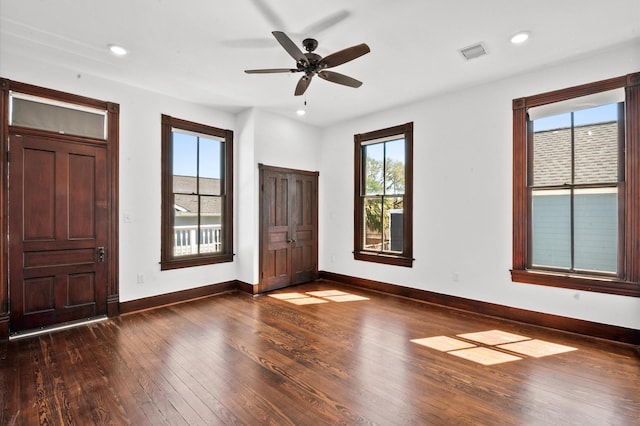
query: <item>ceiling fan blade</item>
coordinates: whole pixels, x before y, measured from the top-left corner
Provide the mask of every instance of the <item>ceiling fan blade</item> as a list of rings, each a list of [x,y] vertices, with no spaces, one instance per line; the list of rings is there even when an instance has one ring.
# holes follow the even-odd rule
[[[300,71],[296,69],[282,68],[279,68],[275,69],[261,69],[245,70],[245,73],[252,74],[256,74],[275,73],[291,73]]]
[[[312,76],[305,75],[303,76],[302,76],[297,85],[295,91],[295,96],[299,96],[305,93],[311,81]]]
[[[284,24],[282,20],[274,10],[263,0],[252,0],[252,2],[255,6],[262,14],[264,17],[270,24],[274,28],[284,28]]]
[[[305,37],[310,36],[314,36],[319,33],[326,30],[342,21],[347,18],[350,14],[350,12],[346,10],[342,10],[334,13],[304,28],[300,33],[304,35]]]
[[[308,60],[302,51],[298,47],[284,32],[278,31],[273,31],[272,33],[276,39],[282,46],[296,61],[298,63],[308,64]]]
[[[370,49],[368,45],[363,43],[339,51],[329,55],[324,58],[321,62],[328,68],[334,67],[343,64],[359,57],[370,52]]]
[[[278,46],[277,41],[271,38],[249,38],[245,39],[226,40],[222,43],[226,46],[234,48],[270,48]]]
[[[355,88],[360,87],[363,83],[360,81],[353,78],[336,72],[323,70],[323,71],[318,72],[318,76],[328,81],[339,84]]]

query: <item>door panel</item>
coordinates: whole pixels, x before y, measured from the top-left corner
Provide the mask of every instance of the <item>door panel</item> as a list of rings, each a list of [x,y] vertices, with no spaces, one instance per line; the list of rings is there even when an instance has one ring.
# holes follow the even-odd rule
[[[68,141],[62,136],[50,136],[10,135],[9,146],[11,157],[9,180],[10,216],[9,220],[10,246],[11,332],[19,331],[106,314],[107,284],[105,263],[97,261],[97,249],[107,245],[107,229],[106,147]]]
[[[292,249],[292,271],[291,283],[294,284],[311,281],[317,277],[317,228],[317,208],[315,200],[317,199],[317,180],[315,175],[292,174],[291,179],[295,181],[295,193],[293,197],[294,202],[291,207],[294,219],[292,225],[293,240]]]
[[[30,225],[23,228],[23,241],[50,240],[55,238],[55,152],[31,149],[23,149],[24,164],[38,165],[22,171],[24,188],[28,188],[30,192],[29,197],[23,200],[24,209],[22,213],[24,219],[23,223]],[[10,168],[15,170],[18,164]]]
[[[289,259],[290,255],[289,214],[288,208],[289,200],[289,182],[286,174],[276,173],[266,173],[264,177],[264,197],[266,214],[263,218],[265,226],[265,244],[262,276],[266,287],[271,290],[283,287],[289,284],[290,278],[290,270]]]
[[[95,210],[95,196],[96,184],[95,179],[96,163],[96,158],[88,155],[83,155],[71,154],[69,157],[69,182],[73,182],[73,190],[69,191],[69,205],[74,206],[68,213],[69,217],[69,239],[95,238],[96,227],[95,222],[96,217]]]
[[[317,174],[261,166],[261,182],[262,186],[261,209],[261,258],[260,292],[273,290],[294,284],[311,281],[317,278]]]

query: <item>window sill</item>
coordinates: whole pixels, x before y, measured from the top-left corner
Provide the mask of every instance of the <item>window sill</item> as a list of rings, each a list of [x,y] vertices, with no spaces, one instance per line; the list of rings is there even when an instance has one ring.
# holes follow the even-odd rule
[[[229,254],[230,255],[223,255],[211,256],[203,257],[205,256],[192,257],[168,260],[160,262],[161,270],[167,270],[183,268],[188,267],[208,265],[229,262],[233,262],[233,255]]]
[[[414,259],[412,258],[394,255],[380,253],[366,252],[354,252],[354,259],[358,260],[391,265],[407,267],[411,267]]]
[[[612,278],[584,275],[579,275],[536,270],[514,270],[511,270],[511,277],[513,282],[542,285],[578,290],[595,292],[634,297],[640,297],[640,283],[626,281],[616,278]]]

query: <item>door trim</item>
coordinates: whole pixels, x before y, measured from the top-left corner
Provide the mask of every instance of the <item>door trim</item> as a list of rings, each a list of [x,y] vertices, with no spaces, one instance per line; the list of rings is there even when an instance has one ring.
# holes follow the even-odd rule
[[[106,248],[108,260],[107,269],[107,316],[115,316],[119,314],[119,220],[119,104],[95,99],[33,85],[0,78],[0,115],[2,119],[0,126],[0,139],[1,151],[0,172],[2,188],[0,192],[0,226],[2,233],[0,240],[0,341],[8,339],[10,328],[10,304],[8,266],[8,246],[7,242],[8,230],[8,183],[7,164],[8,160],[9,116],[9,94],[13,91],[20,93],[107,111],[106,159],[107,163],[107,189],[108,231]],[[31,133],[50,133],[31,129],[25,131]],[[13,129],[22,131],[22,127]]]
[[[264,211],[265,206],[264,199],[264,172],[266,171],[278,173],[295,174],[313,176],[317,178],[319,174],[317,171],[309,171],[271,166],[260,163],[258,164],[259,172],[259,259],[259,282],[257,286],[253,286],[254,294],[264,292],[267,284],[264,282],[263,271],[264,254],[263,251],[265,242],[264,239],[265,219],[267,216]],[[314,227],[316,231],[315,245],[316,261],[316,277],[318,270],[318,264],[317,260],[318,254],[318,212],[319,208],[318,203],[318,194],[316,191],[316,198],[315,202],[316,206],[315,222]]]

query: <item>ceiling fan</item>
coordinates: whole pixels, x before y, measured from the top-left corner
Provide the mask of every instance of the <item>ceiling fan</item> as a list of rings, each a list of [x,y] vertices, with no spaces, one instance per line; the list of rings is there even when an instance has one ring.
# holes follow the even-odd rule
[[[305,93],[314,75],[318,75],[322,79],[335,83],[356,88],[361,86],[362,82],[353,78],[327,69],[346,63],[370,52],[368,45],[364,43],[344,49],[324,57],[312,52],[317,48],[318,44],[317,40],[310,38],[304,39],[302,44],[307,52],[303,53],[289,37],[283,31],[273,31],[272,34],[282,46],[296,61],[296,68],[285,68],[265,69],[245,70],[245,73],[252,74],[277,73],[292,73],[303,72],[304,74],[299,80],[295,90],[295,96],[299,96]]]

